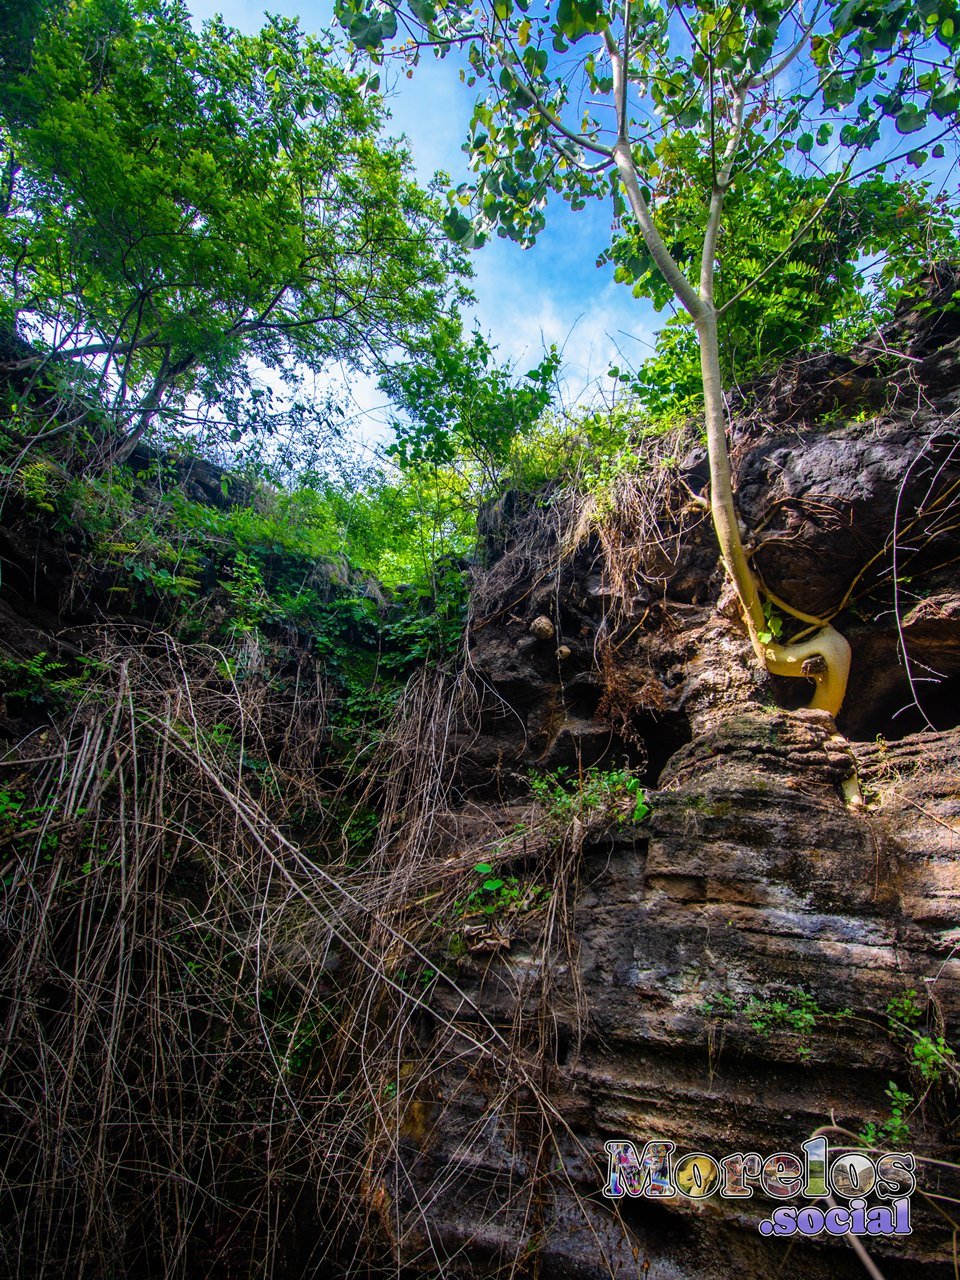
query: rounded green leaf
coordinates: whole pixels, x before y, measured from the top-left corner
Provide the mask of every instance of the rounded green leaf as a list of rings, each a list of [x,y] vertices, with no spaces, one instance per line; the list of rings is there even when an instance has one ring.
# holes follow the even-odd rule
[[[898,132],[906,135],[917,131],[925,127],[927,120],[927,113],[919,108],[914,104],[907,104],[895,118],[895,126]]]

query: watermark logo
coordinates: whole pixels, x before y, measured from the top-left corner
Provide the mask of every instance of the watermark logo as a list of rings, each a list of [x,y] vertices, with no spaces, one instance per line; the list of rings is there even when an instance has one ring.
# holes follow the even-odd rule
[[[815,1137],[801,1144],[801,1155],[781,1151],[764,1157],[755,1152],[734,1152],[719,1159],[702,1151],[677,1155],[675,1142],[656,1140],[646,1142],[639,1151],[631,1140],[605,1142],[609,1170],[602,1194],[611,1199],[630,1198],[665,1199],[681,1196],[691,1200],[705,1199],[717,1194],[723,1199],[744,1201],[759,1191],[774,1200],[826,1201],[822,1204],[780,1205],[758,1224],[762,1236],[905,1236],[911,1234],[909,1199],[916,1187],[914,1154],[886,1153],[877,1156],[843,1150],[832,1155],[826,1137]]]

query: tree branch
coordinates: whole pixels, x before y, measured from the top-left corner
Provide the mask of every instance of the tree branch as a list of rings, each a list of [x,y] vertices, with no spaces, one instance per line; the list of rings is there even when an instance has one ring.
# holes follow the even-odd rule
[[[799,56],[818,18],[822,0],[817,0],[812,17],[807,25],[802,28],[800,37],[797,42],[778,63],[767,72],[749,77],[747,81],[746,88],[750,90],[763,87],[770,83]]]
[[[736,94],[734,102],[732,128],[714,181],[701,255],[700,296],[704,303],[713,306],[716,247],[720,228],[725,197],[730,184],[733,164],[742,134],[744,112],[748,89],[744,86]]]
[[[698,294],[686,278],[664,243],[640,188],[631,147],[623,135],[625,127],[623,119],[618,117],[618,139],[613,155],[633,212],[652,257],[677,298],[694,320],[703,313],[703,305]],[[625,70],[618,45],[607,28],[604,35],[613,71],[615,102],[626,104]]]
[[[549,125],[570,141],[586,150],[590,151],[609,160],[614,157],[613,149],[570,129],[546,107],[530,85],[514,77],[519,90],[529,98],[530,103]]]
[[[131,354],[137,350],[160,347],[159,332],[155,331],[142,339],[124,344],[118,344],[114,341],[89,344],[85,346],[62,350],[55,349],[16,361],[2,364],[0,368],[5,372],[18,372],[54,358],[70,359],[101,355],[109,355],[113,358]]]

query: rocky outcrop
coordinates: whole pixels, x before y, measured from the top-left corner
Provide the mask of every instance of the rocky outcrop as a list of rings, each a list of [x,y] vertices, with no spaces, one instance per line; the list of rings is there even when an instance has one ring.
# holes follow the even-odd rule
[[[950,1196],[957,1196],[957,1074],[949,1054],[925,1075],[913,1051],[917,1037],[890,1022],[890,1005],[915,992],[917,1033],[957,1048],[960,996],[960,538],[957,532],[960,450],[953,413],[957,381],[956,322],[926,319],[900,313],[886,345],[913,343],[900,365],[934,369],[919,406],[872,387],[854,422],[805,417],[772,386],[758,399],[768,425],[745,415],[734,438],[739,500],[758,569],[773,593],[809,613],[832,613],[854,648],[851,687],[839,720],[797,708],[803,692],[756,669],[743,629],[725,596],[711,533],[694,499],[681,534],[662,527],[658,567],[615,582],[597,529],[576,539],[554,493],[555,531],[531,542],[536,510],[517,494],[486,515],[487,561],[468,649],[482,713],[458,740],[460,800],[507,833],[537,771],[629,768],[646,778],[651,813],[641,824],[573,823],[560,845],[579,849],[578,870],[563,889],[571,921],[570,952],[551,961],[525,924],[514,922],[497,948],[461,958],[457,983],[539,1065],[538,1092],[523,1074],[511,1087],[466,1043],[421,1093],[415,1125],[409,1117],[384,1179],[398,1259],[431,1275],[495,1275],[506,1264],[540,1278],[644,1276],[701,1280],[861,1276],[863,1265],[845,1240],[766,1240],[756,1228],[772,1207],[769,1198],[603,1202],[607,1140],[672,1140],[682,1152],[791,1151],[818,1129],[848,1145],[872,1124],[886,1146],[906,1140],[892,1125],[891,1082],[912,1099],[900,1108],[920,1163],[911,1237],[867,1242],[884,1277],[954,1275]],[[436,990],[437,1038],[464,1003]],[[693,500],[703,479],[702,459],[693,451],[680,474]],[[856,772],[864,803],[846,804],[840,785]],[[510,842],[494,874],[510,873]]]
[[[799,1241],[787,1259],[785,1242],[761,1239],[756,1224],[771,1211],[771,1201],[627,1202],[616,1211],[601,1206],[606,1140],[673,1140],[681,1152],[792,1151],[824,1125],[840,1146],[871,1122],[890,1120],[889,1082],[910,1092],[910,1147],[928,1160],[955,1161],[956,1086],[949,1072],[935,1087],[909,1067],[908,1050],[888,1031],[887,1006],[910,989],[954,1045],[960,1004],[960,838],[960,734],[954,731],[853,748],[867,805],[850,810],[837,794],[851,757],[823,713],[765,711],[726,718],[671,757],[642,826],[594,830],[583,845],[578,883],[569,889],[574,921],[576,982],[561,974],[552,992],[553,1050],[547,1095],[564,1123],[558,1146],[564,1171],[537,1169],[536,1131],[525,1135],[480,1063],[465,1073],[463,1056],[437,1080],[429,1124],[408,1137],[395,1194],[412,1215],[418,1197],[429,1198],[430,1208],[404,1245],[414,1254],[443,1259],[442,1275],[488,1275],[527,1247],[539,1249],[540,1276],[674,1275],[690,1280],[777,1275],[858,1276],[862,1266],[843,1242]],[[957,1195],[954,1170],[922,1163],[913,1209],[913,1236],[900,1242],[870,1241],[870,1251],[887,1278],[913,1276],[922,1262],[931,1275],[952,1275],[950,1233],[928,1197]],[[498,1025],[514,1025],[532,962],[521,928],[510,951],[462,964],[458,980]],[[819,1011],[803,1035],[786,1024],[761,1025],[774,1002],[801,1011],[800,989]],[[526,1189],[538,1185],[540,1218],[532,1224]],[[532,1041],[542,1011],[520,1012]],[[438,996],[437,1013],[455,1016],[456,1005]]]
[[[409,698],[409,721],[384,733],[361,806],[322,791],[260,831],[281,787],[230,807],[183,769],[115,749],[101,778],[126,758],[148,778],[179,784],[173,808],[141,826],[145,840],[168,827],[203,845],[195,867],[182,867],[157,843],[157,867],[189,876],[170,896],[175,920],[196,918],[207,851],[232,850],[210,879],[243,895],[252,856],[235,832],[270,854],[269,884],[300,868],[271,949],[260,947],[269,896],[244,903],[224,977],[190,995],[184,1062],[218,1060],[206,1016],[245,972],[243,1022],[256,1052],[249,1073],[228,1086],[231,1130],[215,1112],[195,1166],[131,1159],[119,1136],[123,1170],[148,1168],[172,1195],[205,1179],[214,1190],[187,1243],[208,1274],[241,1274],[252,1256],[245,1223],[262,1220],[277,1275],[529,1276],[557,1280],[636,1276],[675,1280],[860,1277],[864,1266],[845,1240],[764,1239],[757,1226],[774,1205],[767,1197],[605,1201],[606,1142],[662,1140],[702,1153],[795,1151],[818,1130],[839,1146],[872,1132],[880,1146],[912,1149],[920,1160],[911,1236],[867,1244],[885,1279],[954,1276],[960,992],[960,451],[956,415],[959,328],[951,310],[901,312],[875,353],[794,363],[740,405],[732,439],[739,500],[755,564],[770,592],[807,613],[829,612],[854,649],[851,683],[839,721],[801,708],[806,690],[759,670],[723,578],[702,497],[708,475],[696,437],[665,444],[621,482],[612,511],[555,486],[535,495],[507,492],[481,519],[485,564],[475,577],[465,676]],[[86,625],[148,635],[163,614],[120,616],[107,575],[80,577],[84,548],[43,535],[42,522],[8,505],[1,530],[3,651],[19,659],[73,657]],[[290,753],[303,777],[315,779],[318,734],[298,703],[251,679],[242,682],[267,751],[300,724]],[[375,852],[325,864],[324,849],[292,842],[322,811],[344,830],[354,817],[378,829]],[[263,998],[313,972],[280,1043],[263,1030]],[[211,696],[203,734],[237,775],[216,669],[197,678]],[[149,1099],[164,1137],[182,1128],[183,1093],[142,1080],[130,1117]],[[72,1159],[53,1091],[31,1055],[23,1078],[45,1098],[54,1168]],[[180,677],[141,643],[142,688],[160,702]],[[220,503],[223,475],[191,463],[177,478],[196,501]],[[290,1064],[302,1020],[322,1066],[295,1079]],[[292,1159],[279,1164],[269,1126],[289,1109]],[[0,727],[13,740],[32,727],[8,694]],[[264,1180],[249,1213],[230,1204],[254,1169]],[[94,967],[93,994],[125,986],[122,971]],[[957,281],[938,273],[929,299],[949,302]],[[177,971],[185,985],[204,971],[191,950]],[[144,918],[157,913],[155,882],[144,873]],[[117,870],[117,901],[128,901],[121,857],[99,864]],[[99,884],[82,861],[66,883]],[[163,1212],[143,1240],[167,1241]],[[140,1201],[130,1192],[123,1209],[139,1223]],[[576,804],[588,782],[598,803]],[[848,803],[855,775],[863,803]],[[283,1210],[285,1179],[297,1189]]]

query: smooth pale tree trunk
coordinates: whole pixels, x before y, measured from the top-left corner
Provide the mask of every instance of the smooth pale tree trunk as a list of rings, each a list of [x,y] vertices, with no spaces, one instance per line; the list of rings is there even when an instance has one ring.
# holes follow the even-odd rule
[[[755,577],[749,565],[740,534],[732,488],[730,464],[727,443],[716,314],[710,302],[695,322],[700,345],[711,489],[711,512],[723,560],[737,591],[754,650],[770,672],[785,676],[813,678],[816,689],[809,706],[836,715],[843,701],[850,667],[851,653],[849,643],[831,625],[816,623],[816,633],[807,639],[788,644],[761,641],[760,634],[766,633],[767,625]]]
[[[759,639],[769,633],[757,581],[748,561],[740,533],[732,486],[719,352],[718,319],[714,301],[715,262],[725,197],[732,179],[733,166],[741,136],[747,95],[756,82],[749,78],[736,87],[730,111],[730,132],[716,171],[704,233],[699,291],[685,276],[660,235],[640,185],[628,133],[627,79],[628,53],[626,33],[622,49],[607,30],[604,37],[611,64],[618,125],[618,139],[610,154],[645,242],[662,275],[695,324],[699,340],[710,473],[711,511],[723,562],[736,588],[754,652],[772,674],[813,679],[815,687],[810,707],[837,715],[845,694],[851,656],[849,644],[831,625],[788,608],[792,615],[810,624],[814,633],[786,645]],[[630,31],[629,0],[625,11],[625,33]]]

